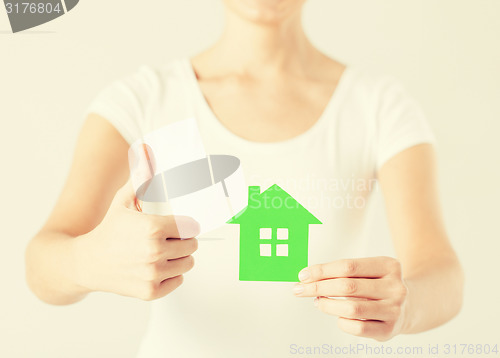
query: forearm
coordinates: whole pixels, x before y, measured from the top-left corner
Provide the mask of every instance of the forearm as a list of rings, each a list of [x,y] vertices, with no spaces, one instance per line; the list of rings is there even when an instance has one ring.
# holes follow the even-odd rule
[[[404,280],[408,288],[408,302],[406,306],[403,333],[405,334],[422,332],[438,326],[452,319],[460,310],[462,303],[464,278],[461,266],[455,255],[445,259],[441,258],[436,258],[430,259],[424,262],[417,268],[404,273]]]
[[[84,298],[88,292],[77,284],[76,255],[75,244],[76,238],[59,232],[42,232],[32,239],[26,250],[26,277],[28,285],[33,292],[42,300],[50,304],[59,305],[65,305],[77,302]]]

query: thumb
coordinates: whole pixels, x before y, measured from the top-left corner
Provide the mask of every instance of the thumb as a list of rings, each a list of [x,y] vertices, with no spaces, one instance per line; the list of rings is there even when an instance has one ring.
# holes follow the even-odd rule
[[[113,203],[118,205],[125,206],[130,209],[141,211],[141,208],[137,199],[137,198],[141,199],[147,190],[154,176],[155,168],[155,158],[152,150],[150,146],[144,143],[139,143],[131,146],[128,152],[130,175],[129,179],[125,185],[117,191]]]
[[[128,155],[129,159],[130,179],[137,198],[142,200],[155,174],[156,166],[155,156],[151,147],[144,143],[136,143],[129,148]]]
[[[137,201],[136,194],[132,182],[131,177],[125,184],[117,191],[113,200],[111,206],[119,206],[123,207],[124,206],[132,210],[137,211],[141,211]]]

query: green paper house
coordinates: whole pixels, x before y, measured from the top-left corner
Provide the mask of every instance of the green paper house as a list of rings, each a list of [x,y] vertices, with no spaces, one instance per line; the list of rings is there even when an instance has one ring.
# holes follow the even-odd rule
[[[298,272],[308,265],[308,236],[310,224],[320,224],[322,223],[291,196],[277,185],[273,185],[260,194],[260,186],[250,186],[248,196],[248,206],[230,219],[228,223],[240,225],[240,255],[239,280],[244,281],[283,281],[294,282],[298,281]]]

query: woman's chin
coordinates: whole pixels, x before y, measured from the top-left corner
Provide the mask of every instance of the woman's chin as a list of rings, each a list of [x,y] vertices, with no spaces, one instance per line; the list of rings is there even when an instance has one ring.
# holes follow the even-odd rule
[[[249,21],[261,24],[273,25],[278,24],[297,13],[301,8],[304,1],[298,0],[225,0],[226,5],[239,16]]]

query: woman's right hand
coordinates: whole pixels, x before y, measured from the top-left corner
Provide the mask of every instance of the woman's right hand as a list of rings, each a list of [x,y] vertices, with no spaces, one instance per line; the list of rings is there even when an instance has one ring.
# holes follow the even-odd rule
[[[92,231],[76,238],[76,282],[85,292],[100,291],[111,292],[121,295],[134,297],[149,301],[165,296],[181,285],[184,274],[194,266],[193,254],[199,245],[195,238],[200,232],[199,224],[192,218],[184,216],[162,216],[145,214],[137,210],[135,194],[130,181],[117,192],[102,222]]]

